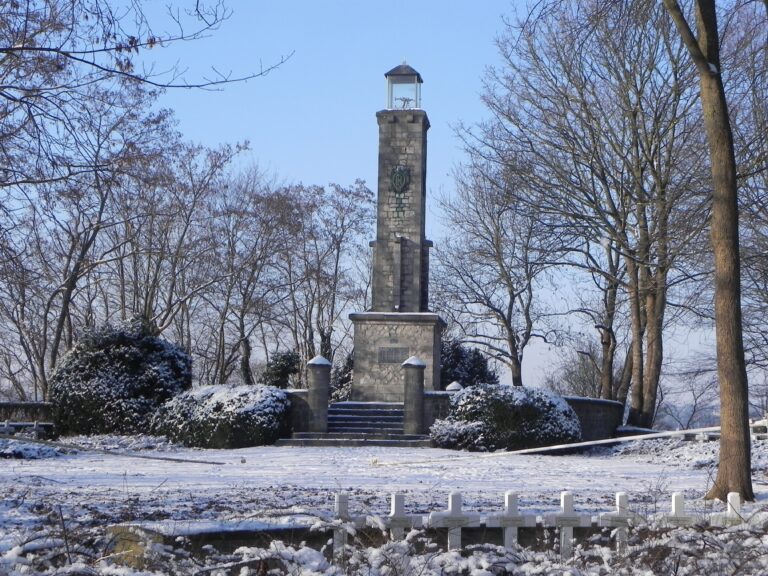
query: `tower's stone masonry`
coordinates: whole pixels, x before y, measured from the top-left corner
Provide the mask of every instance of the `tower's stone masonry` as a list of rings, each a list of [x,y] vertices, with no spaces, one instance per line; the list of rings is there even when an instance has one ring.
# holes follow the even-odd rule
[[[425,238],[426,194],[426,162],[428,119],[426,113],[419,109],[386,110],[376,113],[379,129],[379,156],[377,222],[377,237],[371,245],[374,249],[371,311],[351,314],[354,327],[354,348],[355,358],[352,400],[359,401],[402,402],[404,391],[401,364],[411,356],[417,356],[425,363],[424,390],[434,390],[439,388],[441,334],[445,323],[436,314],[430,313],[428,304],[429,252],[432,243]]]
[[[374,257],[372,310],[398,312],[424,312],[428,310],[428,252],[431,242],[425,240],[427,131],[429,123],[426,113],[421,110],[387,110],[376,113],[379,127],[379,154],[377,232]],[[407,170],[408,183],[402,191],[392,185],[393,171],[399,167]]]

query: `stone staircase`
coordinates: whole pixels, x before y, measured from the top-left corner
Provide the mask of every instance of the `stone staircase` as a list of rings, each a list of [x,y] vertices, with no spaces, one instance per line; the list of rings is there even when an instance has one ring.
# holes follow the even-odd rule
[[[404,434],[403,429],[404,408],[402,403],[367,402],[342,402],[329,405],[328,412],[328,433],[300,432],[294,433],[291,437],[276,441],[275,446],[380,446],[403,447],[431,447],[429,437],[424,435]]]

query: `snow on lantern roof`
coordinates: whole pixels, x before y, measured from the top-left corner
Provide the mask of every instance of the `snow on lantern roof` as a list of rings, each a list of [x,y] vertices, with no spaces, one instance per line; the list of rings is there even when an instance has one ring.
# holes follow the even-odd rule
[[[419,72],[409,65],[404,62],[403,63],[395,67],[386,73],[385,74],[385,78],[396,77],[415,77],[416,83],[423,83],[423,80]]]

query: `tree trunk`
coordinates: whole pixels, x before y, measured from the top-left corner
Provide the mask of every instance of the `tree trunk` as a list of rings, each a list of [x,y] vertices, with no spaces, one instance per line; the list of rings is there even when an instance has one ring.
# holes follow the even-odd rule
[[[608,400],[613,400],[613,370],[616,344],[616,340],[612,330],[601,330],[601,337],[602,354],[601,363],[601,374],[600,372],[601,385],[600,398]]]
[[[332,328],[330,327],[326,329],[322,328],[318,329],[320,340],[320,355],[327,359],[328,361],[333,362],[332,333]]]
[[[751,480],[751,451],[748,415],[748,385],[743,348],[738,223],[738,203],[735,156],[729,114],[722,81],[716,8],[714,0],[696,0],[696,25],[699,38],[695,38],[676,0],[664,0],[664,4],[671,16],[698,70],[704,123],[706,129],[710,155],[713,189],[711,224],[711,240],[714,258],[716,345],[720,393],[721,429],[719,465],[716,479],[706,498],[725,500],[729,492],[738,492],[744,500],[755,500]]]
[[[629,277],[629,300],[632,336],[631,351],[632,356],[631,399],[629,414],[627,424],[634,426],[644,426],[642,415],[643,407],[643,370],[644,366],[643,355],[643,338],[644,334],[639,281],[638,267],[630,255],[627,260],[627,269]]]
[[[241,327],[241,347],[240,370],[243,384],[251,386],[255,384],[253,373],[251,367],[251,362],[252,352],[250,342],[248,336],[244,332],[242,325]]]
[[[632,342],[626,354],[623,368],[616,394],[616,400],[625,405],[630,385],[633,371],[633,353]]]
[[[642,426],[649,428],[653,426],[656,410],[658,388],[662,370],[663,352],[663,321],[665,305],[666,285],[666,278],[663,274],[661,288],[659,283],[657,274],[655,286],[648,293],[646,297],[646,327],[645,331],[646,343],[646,365],[644,370],[642,420]]]
[[[601,362],[601,385],[600,398],[608,400],[614,400],[614,365],[617,342],[613,328],[616,311],[616,303],[618,291],[618,282],[612,280],[604,293],[604,313],[602,326],[597,326],[600,333],[602,353]],[[618,266],[612,266],[612,272],[615,278]],[[612,255],[608,250],[608,258],[613,264]]]
[[[720,72],[709,71],[700,75],[701,97],[710,151],[713,182],[713,201],[711,221],[711,239],[714,256],[716,344],[720,393],[721,423],[720,457],[717,477],[707,497],[725,500],[729,492],[737,492],[746,500],[754,500],[751,478],[751,450],[748,420],[748,383],[745,365],[742,335],[741,300],[736,169],[733,146],[733,140]],[[717,27],[714,0],[697,2],[697,22],[700,38],[706,39],[708,33],[717,36]],[[719,57],[714,59],[710,53],[708,60],[719,70]]]
[[[523,387],[522,372],[522,360],[514,330],[513,332],[511,325],[507,320],[506,324],[507,330],[507,345],[510,353],[508,365],[509,365],[512,378],[512,382],[513,386]]]
[[[521,363],[515,358],[510,359],[510,369],[512,378],[512,382],[513,386],[523,386],[522,377]]]

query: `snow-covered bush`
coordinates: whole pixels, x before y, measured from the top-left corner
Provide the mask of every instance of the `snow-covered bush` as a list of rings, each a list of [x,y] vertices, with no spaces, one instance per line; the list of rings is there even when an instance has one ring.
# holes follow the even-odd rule
[[[70,451],[64,448],[25,442],[23,439],[0,439],[0,459],[20,459],[31,460],[58,457],[66,454]]]
[[[454,420],[448,419],[436,419],[430,430],[430,435],[438,447],[452,449],[463,449],[475,451],[481,451],[485,449],[485,424],[479,421],[469,422]]]
[[[132,433],[145,431],[151,417],[159,405],[191,386],[191,357],[179,347],[159,337],[148,322],[139,319],[115,326],[109,325],[85,334],[61,360],[50,382],[50,397],[54,406],[53,416],[57,431],[62,434]]]
[[[290,402],[286,393],[274,387],[260,386],[206,386],[193,389],[177,396],[162,406],[152,419],[151,428],[152,433],[166,436],[172,440],[188,446],[208,448],[237,448],[274,443],[287,428]]]
[[[579,441],[582,437],[579,421],[574,411],[563,399],[546,390],[496,385],[479,385],[464,389],[452,396],[449,414],[445,420],[436,420],[429,432],[437,447],[474,450],[518,449]]]

